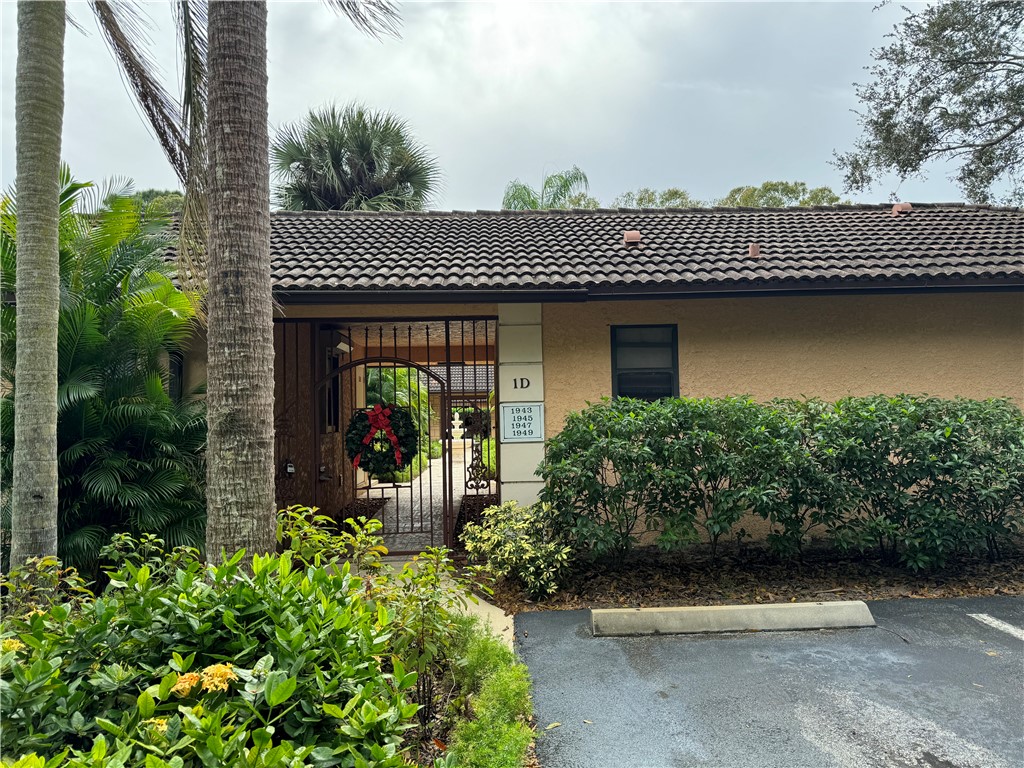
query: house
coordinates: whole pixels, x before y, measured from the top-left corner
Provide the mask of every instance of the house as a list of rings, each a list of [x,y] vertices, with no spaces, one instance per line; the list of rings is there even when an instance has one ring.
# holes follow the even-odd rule
[[[1024,406],[1024,212],[1017,208],[940,204],[817,208],[380,213],[274,213],[271,244],[274,287],[281,311],[275,325],[278,502],[311,503],[333,513],[356,510],[373,497],[396,550],[451,541],[460,509],[472,498],[534,500],[542,484],[534,474],[545,440],[557,432],[567,414],[605,396],[748,395],[758,398],[910,392],[979,398],[1007,395]],[[411,369],[426,383],[443,456],[409,482],[382,483],[353,468],[343,441],[351,416],[367,406],[367,372],[380,368]],[[492,421],[483,434],[471,435],[459,460],[455,401],[468,393]],[[480,473],[479,458],[491,432],[497,433],[497,478]],[[201,342],[186,362],[186,379],[205,377]]]

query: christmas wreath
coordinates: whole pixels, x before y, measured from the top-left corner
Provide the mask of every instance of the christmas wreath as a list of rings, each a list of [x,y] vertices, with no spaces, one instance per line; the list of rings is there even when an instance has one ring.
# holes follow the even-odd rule
[[[407,466],[418,450],[418,428],[409,412],[394,405],[383,406],[379,404],[354,414],[346,432],[345,442],[347,454],[353,465],[374,476],[390,475]]]

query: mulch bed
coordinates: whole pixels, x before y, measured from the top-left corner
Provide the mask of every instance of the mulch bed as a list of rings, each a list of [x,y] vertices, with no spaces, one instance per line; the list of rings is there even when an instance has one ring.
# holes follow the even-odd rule
[[[870,600],[1008,595],[1024,595],[1024,550],[1019,550],[994,563],[981,559],[965,559],[952,562],[940,572],[913,574],[901,568],[886,566],[873,557],[841,555],[830,549],[810,550],[800,563],[782,563],[763,548],[748,544],[742,552],[721,553],[716,564],[704,550],[670,554],[646,548],[632,552],[622,564],[578,563],[571,578],[559,593],[542,601],[530,601],[516,585],[502,580],[495,585],[492,601],[507,612],[596,608],[709,605],[850,600]]]

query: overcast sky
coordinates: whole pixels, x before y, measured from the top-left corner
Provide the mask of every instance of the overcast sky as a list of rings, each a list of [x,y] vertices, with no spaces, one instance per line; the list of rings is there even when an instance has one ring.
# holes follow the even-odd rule
[[[491,209],[499,207],[505,183],[516,177],[535,185],[543,174],[578,164],[589,176],[592,194],[606,204],[620,192],[642,186],[683,188],[699,199],[719,198],[734,186],[781,179],[841,187],[841,175],[828,164],[834,149],[847,149],[857,134],[853,82],[864,80],[871,50],[904,14],[898,4],[873,11],[875,2],[819,3],[585,3],[530,3],[512,0],[489,3],[404,3],[401,40],[374,41],[318,2],[271,2],[269,10],[269,94],[271,127],[299,118],[310,106],[359,99],[370,107],[392,110],[408,120],[418,137],[438,156],[445,178],[439,209]],[[69,26],[66,55],[66,106],[63,153],[78,178],[95,180],[117,175],[134,178],[137,188],[176,186],[174,175],[130,99],[85,4],[68,3],[85,34]],[[16,56],[15,2],[3,0],[0,10],[2,49],[2,182],[5,188],[14,178],[14,76]],[[885,201],[894,190],[903,200],[946,201],[961,199],[957,189],[938,169],[928,181],[882,186],[854,200]],[[178,77],[169,3],[161,1],[147,7],[155,26],[151,50],[171,83]]]

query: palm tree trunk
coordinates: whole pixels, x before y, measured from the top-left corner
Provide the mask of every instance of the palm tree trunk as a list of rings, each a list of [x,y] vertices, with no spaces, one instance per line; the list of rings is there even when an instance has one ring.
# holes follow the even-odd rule
[[[270,551],[274,543],[274,353],[269,238],[270,230],[266,26],[266,2],[219,0],[209,7],[209,96],[208,117],[210,153],[208,271],[208,393],[207,556],[211,563],[244,547],[250,554]]]
[[[16,76],[16,184],[18,203],[16,290],[15,437],[13,459],[11,565],[23,563],[27,557],[57,554],[57,350],[59,283],[58,236],[61,138],[64,101],[63,70],[66,3],[21,1],[17,8],[18,48]]]

